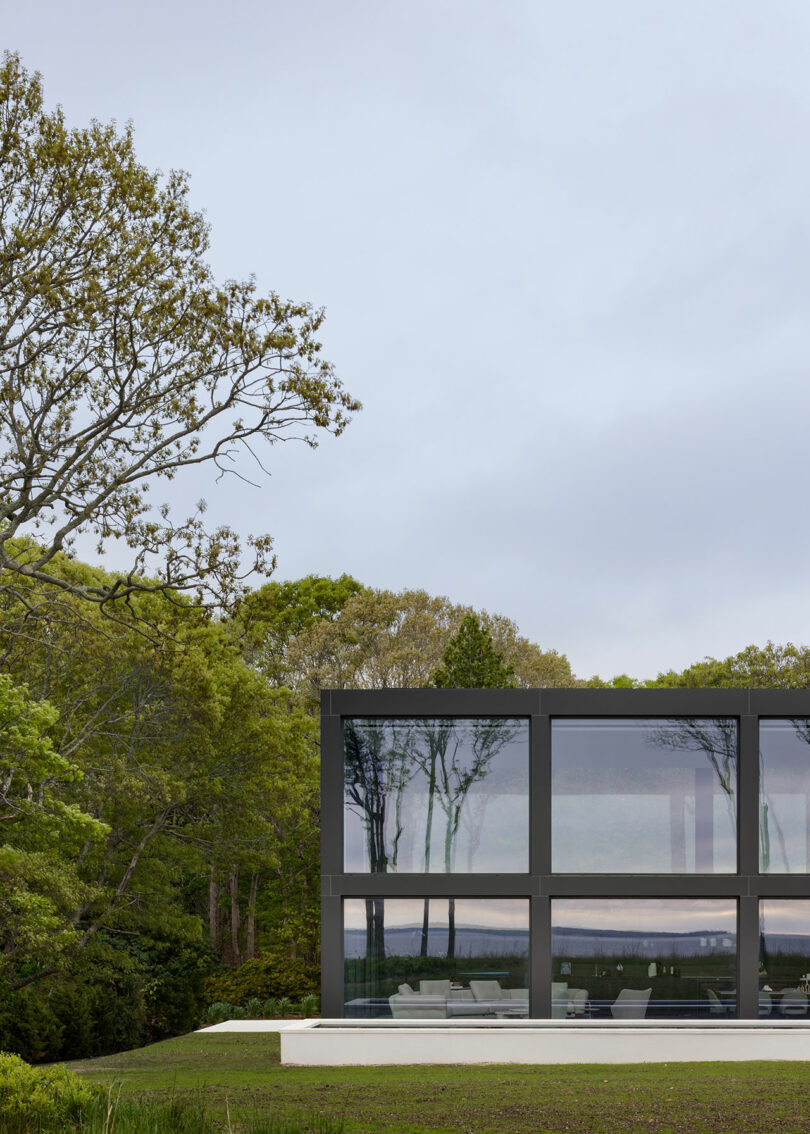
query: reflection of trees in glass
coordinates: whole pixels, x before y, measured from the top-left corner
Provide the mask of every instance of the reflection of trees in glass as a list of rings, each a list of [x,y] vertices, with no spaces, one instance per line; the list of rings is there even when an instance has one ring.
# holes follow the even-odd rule
[[[365,830],[369,867],[372,873],[386,873],[389,865],[396,870],[399,841],[402,834],[401,807],[403,790],[413,774],[408,750],[410,730],[393,728],[393,742],[386,747],[386,728],[377,722],[369,721],[365,725],[358,722],[346,726],[344,733],[344,787],[349,807],[360,816]],[[385,957],[383,901],[377,899],[366,899],[366,959],[369,966],[369,980],[373,977],[374,966]],[[394,832],[389,853],[386,843],[386,822],[393,795]]]
[[[414,773],[410,752],[410,729],[406,727],[400,730],[388,723],[388,727],[373,721],[363,723],[355,721],[344,729],[344,785],[349,808],[360,816],[365,832],[370,873],[383,873],[396,868],[399,844],[403,830],[401,813],[403,792]],[[394,832],[389,849],[386,843],[386,822],[393,803]],[[390,730],[392,742],[386,748],[386,734]]]
[[[778,815],[778,809],[775,809],[768,786],[767,765],[760,747],[760,815],[759,819],[760,835],[760,870],[765,873],[769,872],[771,867],[771,833],[775,835],[782,856],[785,872],[790,872],[791,868],[786,837]],[[790,723],[796,736],[802,744],[810,745],[810,720],[806,718],[791,718]]]
[[[431,718],[419,720],[354,720],[344,728],[344,788],[347,808],[361,819],[370,873],[396,872],[401,837],[412,839],[416,850],[417,831],[405,831],[403,819],[403,802],[410,784],[418,783],[418,796],[425,799],[422,868],[426,874],[441,861],[445,872],[452,872],[460,827],[472,787],[489,776],[494,757],[517,736],[517,721],[504,718],[475,719]],[[383,954],[382,911],[367,902],[368,940]],[[420,955],[428,956],[429,899],[425,899]],[[455,902],[450,899],[448,956],[453,957],[455,947]]]
[[[437,767],[440,757],[445,761],[447,748],[451,735],[454,731],[454,722],[450,720],[436,720],[425,724],[419,731],[419,738],[425,746],[416,745],[414,758],[416,763],[426,778],[428,791],[424,847],[423,872],[428,873],[430,869],[433,817],[437,778]],[[428,953],[430,899],[425,897],[424,902],[420,949],[420,955],[426,957]]]
[[[738,733],[736,720],[729,718],[672,718],[667,720],[666,726],[656,730],[653,735],[654,743],[661,747],[679,751],[702,752],[707,758],[726,800],[731,821],[736,829],[736,792]]]
[[[471,786],[487,777],[492,759],[517,735],[514,722],[499,718],[482,719],[462,723],[449,720],[426,721],[417,731],[424,745],[417,748],[415,758],[427,778],[428,792],[425,843],[425,873],[429,870],[432,845],[432,828],[435,799],[444,814],[443,860],[446,874],[452,871],[456,840],[463,811]],[[450,898],[448,916],[448,958],[455,954],[455,900]],[[427,925],[429,917],[429,899],[425,899],[422,936],[422,955],[427,955]]]

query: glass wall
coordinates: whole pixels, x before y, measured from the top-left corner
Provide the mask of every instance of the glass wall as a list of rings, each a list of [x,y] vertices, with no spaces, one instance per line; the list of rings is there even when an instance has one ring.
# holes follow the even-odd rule
[[[731,899],[593,899],[552,899],[552,1015],[612,1019],[735,1016],[736,1012],[736,902]]]
[[[760,931],[759,1016],[773,1015],[786,1017],[807,1016],[810,987],[810,900],[794,899],[769,899],[760,901]]]
[[[764,873],[804,873],[810,871],[810,718],[760,721],[760,870]]]
[[[498,718],[438,718],[392,719],[369,718],[344,720],[343,732],[344,772],[344,868],[347,872],[398,873],[528,872],[528,845],[529,725],[526,719]]]
[[[736,719],[684,717],[675,719],[555,719],[552,723],[552,869],[558,873],[734,873],[737,863],[736,810],[738,730]]]
[[[344,900],[344,1015],[354,1017],[431,1018],[519,1018],[528,1016],[529,901],[525,899],[447,899],[352,898]]]

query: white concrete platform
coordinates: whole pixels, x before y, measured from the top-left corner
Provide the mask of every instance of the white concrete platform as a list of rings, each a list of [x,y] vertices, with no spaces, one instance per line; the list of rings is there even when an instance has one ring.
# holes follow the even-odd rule
[[[237,1032],[247,1033],[266,1032],[280,1032],[292,1027],[298,1027],[304,1024],[318,1023],[317,1019],[308,1020],[294,1019],[277,1020],[257,1019],[227,1021],[197,1029],[198,1033]]]
[[[440,1026],[409,1021],[337,1020],[306,1020],[284,1028],[281,1035],[281,1064],[321,1066],[514,1063],[527,1064],[603,1063],[607,1064],[769,1060],[810,1061],[810,1023],[784,1020],[762,1021],[707,1021],[613,1020],[604,1022],[547,1020],[493,1021],[483,1025],[449,1021]]]

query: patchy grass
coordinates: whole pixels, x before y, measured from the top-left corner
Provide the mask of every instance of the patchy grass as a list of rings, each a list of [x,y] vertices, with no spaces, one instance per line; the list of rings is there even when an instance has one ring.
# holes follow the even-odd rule
[[[124,1095],[135,1092],[153,1097],[187,1094],[203,1099],[218,1120],[225,1117],[226,1099],[234,1129],[246,1130],[250,1121],[274,1118],[315,1130],[319,1118],[343,1123],[346,1134],[602,1134],[606,1132],[647,1132],[653,1134],[810,1134],[810,1063],[775,1062],[615,1065],[376,1067],[317,1068],[280,1066],[278,1034],[193,1034],[114,1056],[69,1064],[71,1069],[96,1082],[121,1082]]]

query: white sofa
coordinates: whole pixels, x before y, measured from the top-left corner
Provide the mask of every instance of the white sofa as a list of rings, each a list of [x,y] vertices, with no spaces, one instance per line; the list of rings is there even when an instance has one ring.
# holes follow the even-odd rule
[[[514,1015],[528,1016],[528,989],[502,989],[498,981],[470,981],[470,988],[452,988],[449,980],[422,980],[417,991],[408,984],[400,985],[397,993],[388,998],[393,1018],[431,1019],[469,1017],[474,1018]]]

